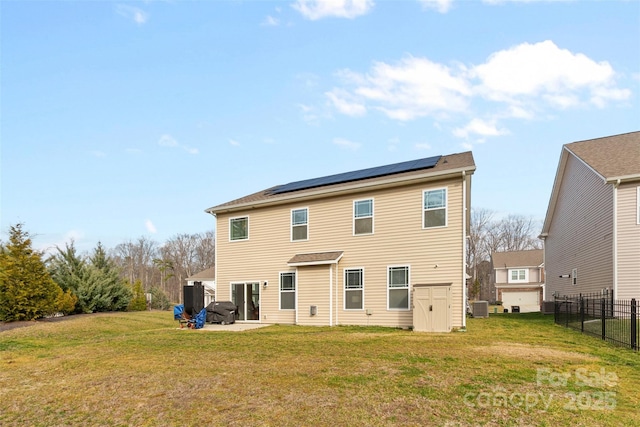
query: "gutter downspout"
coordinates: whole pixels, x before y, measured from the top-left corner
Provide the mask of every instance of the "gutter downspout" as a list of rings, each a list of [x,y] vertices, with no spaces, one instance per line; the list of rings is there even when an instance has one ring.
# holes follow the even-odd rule
[[[462,257],[463,261],[462,266],[462,303],[461,307],[462,325],[462,329],[466,328],[466,303],[467,299],[466,272],[467,259],[466,257],[467,229],[468,224],[467,219],[467,199],[466,172],[462,170],[462,187],[463,195],[462,199],[463,203],[462,210],[463,217],[462,218],[463,224],[462,247]]]
[[[614,184],[613,191],[613,256],[613,290],[614,298],[617,298],[618,292],[618,247],[617,242],[618,232],[617,201],[618,197],[617,192],[622,179],[618,179]]]
[[[329,326],[333,326],[332,322],[333,320],[333,264],[330,265],[329,276]],[[337,262],[336,264],[336,270],[337,268]]]

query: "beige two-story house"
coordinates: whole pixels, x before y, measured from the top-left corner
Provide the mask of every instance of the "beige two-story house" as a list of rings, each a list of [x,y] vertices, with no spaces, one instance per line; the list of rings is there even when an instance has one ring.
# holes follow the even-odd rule
[[[216,218],[216,280],[218,299],[228,298],[238,306],[238,321],[307,325],[378,325],[396,327],[411,327],[419,331],[447,331],[465,326],[465,247],[469,224],[471,181],[475,166],[471,152],[422,159],[280,185],[207,209]]]
[[[605,290],[613,291],[614,299],[640,298],[640,131],[567,144],[563,148],[541,236],[545,249],[546,286],[545,299],[550,300],[556,295],[595,293]]]
[[[537,312],[541,310],[541,305],[543,300],[544,278],[543,249],[533,249],[531,250],[495,252],[491,255],[496,293],[495,299],[502,302],[504,308],[511,312]]]

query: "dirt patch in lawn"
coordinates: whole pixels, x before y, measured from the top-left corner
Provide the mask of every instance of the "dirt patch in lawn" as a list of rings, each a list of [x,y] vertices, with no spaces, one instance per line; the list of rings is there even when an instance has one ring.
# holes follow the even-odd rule
[[[488,346],[476,347],[473,350],[484,353],[495,354],[499,353],[502,356],[510,357],[535,361],[551,360],[582,361],[596,361],[599,359],[592,356],[575,352],[564,351],[543,347],[516,343],[502,342],[498,342]]]
[[[0,333],[14,329],[19,328],[32,326],[43,323],[57,322],[75,319],[79,319],[85,317],[93,316],[94,317],[99,316],[110,315],[113,313],[90,313],[88,314],[77,314],[64,316],[60,316],[45,318],[37,319],[39,320],[23,321],[0,322]]]

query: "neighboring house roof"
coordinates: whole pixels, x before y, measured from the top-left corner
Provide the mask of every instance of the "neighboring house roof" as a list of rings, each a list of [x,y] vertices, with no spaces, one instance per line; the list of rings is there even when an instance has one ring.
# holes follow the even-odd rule
[[[216,268],[212,267],[202,271],[191,276],[186,278],[185,280],[190,281],[216,280],[215,279],[215,269]]]
[[[512,268],[521,267],[540,267],[543,263],[543,249],[536,249],[534,250],[515,251],[505,252],[496,252],[492,254],[492,258],[494,269]]]
[[[576,142],[570,143],[563,146],[542,232],[540,237],[545,237],[548,233],[557,202],[558,194],[563,180],[568,157],[572,155],[585,164],[607,183],[617,184],[619,182],[640,181],[640,131]]]
[[[599,174],[604,180],[608,182],[631,179],[640,179],[640,132],[634,132],[625,134],[577,142],[572,143],[565,145],[565,148],[575,155]]]
[[[450,175],[460,173],[472,174],[476,168],[471,151],[443,156],[438,156],[374,168],[367,169],[310,180],[300,181],[279,186],[275,186],[207,209],[207,213],[227,212],[251,208],[262,205],[272,205],[286,203],[291,200],[312,199],[338,193],[347,193],[361,190],[368,187],[391,187],[408,183],[415,180],[436,179]],[[277,192],[284,187],[298,188],[295,184],[307,182],[313,181],[320,184],[314,186],[286,192]],[[405,168],[408,163],[415,163],[422,166],[412,169]],[[373,176],[369,173],[374,170],[381,171],[382,175],[378,174]],[[427,160],[437,160],[435,165]],[[337,181],[331,178],[342,177]]]

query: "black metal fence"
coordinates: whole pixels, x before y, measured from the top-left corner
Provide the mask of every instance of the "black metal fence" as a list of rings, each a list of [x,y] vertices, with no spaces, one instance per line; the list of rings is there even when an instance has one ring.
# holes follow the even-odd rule
[[[640,342],[640,319],[636,300],[614,300],[612,292],[607,291],[602,293],[565,296],[557,296],[554,300],[554,315],[555,323],[570,328],[581,331],[586,334],[598,337],[613,344],[628,347],[634,350],[639,350]]]

